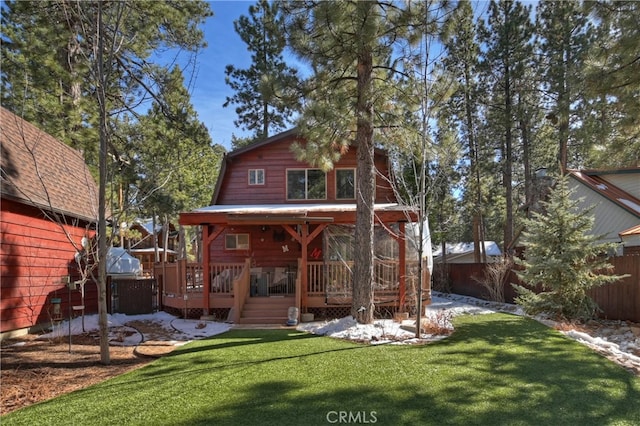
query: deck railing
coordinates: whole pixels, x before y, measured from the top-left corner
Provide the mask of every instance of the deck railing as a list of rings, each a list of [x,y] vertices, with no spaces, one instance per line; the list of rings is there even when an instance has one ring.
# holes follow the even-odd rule
[[[189,262],[185,259],[170,263],[156,263],[154,266],[154,276],[161,283],[163,293],[169,294],[182,295],[191,292],[201,291],[203,282],[202,266],[197,263]]]
[[[312,297],[316,296],[327,297],[350,298],[353,290],[353,262],[333,261],[322,262],[315,261],[307,263],[307,296]],[[175,263],[155,264],[155,277],[162,283],[163,293],[180,297],[189,293],[203,292],[203,269],[201,264],[179,260]],[[211,287],[210,294],[218,296],[234,296],[234,284],[240,280],[248,286],[246,291],[250,293],[251,274],[253,274],[247,266],[248,258],[246,262],[238,263],[211,263],[209,270]],[[400,279],[399,270],[399,262],[395,260],[374,260],[374,294],[377,301],[392,300],[398,296]],[[407,262],[405,277],[406,298],[411,298],[415,296],[417,281],[417,262]],[[285,293],[289,293],[296,287],[296,293],[300,295],[304,289],[298,288],[300,281],[300,275],[291,270],[285,281]],[[424,289],[429,289],[429,283],[425,282]]]
[[[154,265],[154,274],[156,278],[160,277],[163,285],[163,292],[173,294],[180,295],[193,292],[202,292],[204,281],[203,266],[198,263],[188,262],[183,259],[172,263],[158,264]],[[210,290],[211,293],[223,294],[233,295],[233,281],[239,277],[246,263],[216,263],[210,264],[209,271],[211,285]]]
[[[328,294],[334,294],[351,295],[353,287],[353,261],[328,261],[326,262],[308,262],[308,292],[309,296],[324,296]],[[374,292],[378,295],[388,294],[389,295],[396,294],[399,288],[399,261],[395,260],[382,260],[376,259],[374,262]],[[416,278],[412,272],[417,262],[407,263],[407,272],[405,275],[408,290]]]
[[[250,280],[250,269],[251,261],[248,257],[245,263],[241,264],[242,268],[234,280],[233,293],[234,298],[233,315],[233,321],[238,322],[240,318],[242,310],[246,300],[249,296]]]
[[[211,288],[210,289],[210,293],[232,295],[233,293],[233,282],[239,277],[246,265],[244,263],[212,263],[209,268]]]

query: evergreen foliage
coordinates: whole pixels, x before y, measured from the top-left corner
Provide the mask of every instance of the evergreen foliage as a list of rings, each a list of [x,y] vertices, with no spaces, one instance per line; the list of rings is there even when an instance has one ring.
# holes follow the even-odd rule
[[[212,14],[209,5],[202,1],[176,2],[160,1],[105,2],[89,1],[79,2],[68,0],[48,1],[7,1],[2,8],[1,44],[2,66],[2,105],[13,112],[76,149],[81,149],[89,166],[95,169],[98,163],[98,119],[100,107],[96,99],[97,85],[96,69],[98,42],[94,35],[98,5],[103,8],[102,14],[107,30],[102,35],[106,52],[102,52],[109,61],[105,68],[107,104],[111,116],[124,111],[133,112],[140,104],[156,97],[156,77],[161,66],[152,62],[154,52],[176,48],[191,53],[205,46],[204,37],[199,25]],[[110,144],[110,154],[115,156],[114,146]]]
[[[481,43],[486,44],[486,49],[483,53],[481,64],[483,71],[482,79],[489,89],[486,100],[489,112],[493,117],[495,127],[499,136],[497,140],[502,184],[504,189],[505,203],[503,234],[504,251],[508,252],[512,246],[515,226],[514,210],[514,169],[516,162],[515,153],[521,151],[518,146],[516,110],[517,99],[526,86],[527,68],[531,66],[533,49],[532,41],[534,29],[530,16],[530,7],[526,7],[522,3],[509,0],[503,1],[491,0],[489,7],[489,15],[486,22],[480,21],[479,35]]]
[[[252,65],[246,69],[240,69],[231,64],[226,66],[226,84],[236,92],[225,100],[224,107],[235,104],[238,117],[233,123],[239,127],[253,132],[252,140],[259,140],[269,137],[271,133],[285,129],[292,121],[292,117],[300,108],[299,98],[293,95],[299,83],[297,70],[286,65],[283,56],[286,40],[282,25],[283,17],[278,15],[279,3],[260,0],[257,4],[249,7],[249,17],[241,16],[234,24],[235,29],[252,53]]]
[[[586,155],[592,162],[591,167],[625,167],[640,163],[640,84],[640,1],[585,1],[585,6],[594,25],[590,47],[585,63],[585,74],[584,89],[590,102],[583,106],[585,118],[588,114],[593,118],[583,125],[584,130],[581,135],[588,150]]]
[[[135,149],[136,181],[131,183],[137,187],[137,196],[136,205],[144,217],[158,216],[176,221],[178,212],[191,210],[209,204],[223,150],[222,146],[213,146],[210,135],[198,118],[185,87],[181,70],[176,67],[159,81],[162,86],[159,96],[145,116],[140,117],[140,122],[136,127],[136,140]]]
[[[615,249],[615,244],[598,242],[603,236],[591,234],[593,223],[592,208],[584,209],[579,198],[574,197],[569,185],[569,177],[566,175],[559,178],[547,202],[543,202],[545,213],[534,213],[532,218],[525,220],[527,230],[523,233],[525,250],[523,259],[515,258],[516,264],[525,268],[517,274],[527,287],[513,284],[518,294],[516,301],[529,314],[545,313],[557,317],[571,319],[587,319],[593,317],[598,310],[597,306],[587,293],[589,289],[608,283],[613,283],[622,277],[605,274],[613,268],[607,261],[607,254]],[[533,289],[541,290],[538,294]]]
[[[429,4],[393,4],[383,1],[332,1],[286,1],[283,6],[290,45],[296,54],[310,65],[313,74],[305,83],[306,105],[297,124],[306,141],[305,146],[293,147],[299,159],[327,171],[353,145],[357,146],[356,213],[354,284],[353,292],[352,315],[359,323],[371,323],[373,319],[373,270],[374,206],[376,183],[376,171],[374,163],[374,144],[389,141],[399,144],[407,142],[405,138],[393,138],[393,129],[402,129],[409,122],[416,122],[411,110],[423,97],[407,96],[407,89],[413,87],[403,67],[412,67],[416,57],[404,54],[420,40],[425,32],[432,31]]]

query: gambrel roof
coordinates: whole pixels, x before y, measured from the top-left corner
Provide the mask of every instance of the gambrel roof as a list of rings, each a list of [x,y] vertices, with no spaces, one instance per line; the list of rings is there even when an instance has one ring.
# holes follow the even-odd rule
[[[9,111],[0,107],[1,187],[1,197],[13,200],[49,211],[53,211],[95,223],[98,215],[98,189],[96,183],[84,161],[82,154]]]

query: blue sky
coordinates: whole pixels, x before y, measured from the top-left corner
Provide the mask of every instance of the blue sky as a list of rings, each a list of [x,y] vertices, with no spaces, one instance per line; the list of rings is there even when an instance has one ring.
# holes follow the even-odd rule
[[[232,96],[233,92],[225,82],[225,65],[232,64],[238,68],[245,69],[251,65],[251,54],[247,49],[246,45],[235,31],[233,22],[243,15],[248,16],[248,9],[250,5],[255,4],[257,0],[213,0],[209,2],[215,15],[207,19],[202,28],[208,44],[196,57],[195,67],[185,69],[185,79],[193,78],[187,82],[191,95],[191,100],[198,114],[199,118],[207,127],[214,143],[224,145],[229,151],[231,144],[232,135],[241,136],[248,136],[250,132],[245,132],[234,126],[233,122],[237,117],[234,104],[224,109],[222,105],[228,96]],[[487,13],[488,1],[479,0],[473,4],[483,13]],[[298,65],[295,60],[285,54],[285,59],[293,66]],[[531,0],[523,0],[525,4],[536,4]],[[180,60],[186,59],[186,53]]]
[[[234,127],[233,121],[237,118],[233,105],[226,108],[222,106],[228,96],[232,96],[233,92],[225,82],[225,65],[232,64],[239,68],[248,68],[251,63],[251,53],[247,50],[246,45],[235,31],[233,22],[243,15],[248,15],[248,8],[256,1],[211,1],[211,7],[214,13],[213,17],[208,18],[203,27],[208,46],[199,53],[196,59],[195,79],[191,84],[190,90],[193,104],[198,114],[199,118],[207,127],[214,143],[220,144],[229,149],[232,135],[243,136],[248,134]],[[188,68],[185,72],[186,79],[193,70]]]

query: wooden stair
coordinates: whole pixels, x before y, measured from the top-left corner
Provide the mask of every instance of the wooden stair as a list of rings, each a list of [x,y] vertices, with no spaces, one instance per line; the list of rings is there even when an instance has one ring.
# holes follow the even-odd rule
[[[288,317],[288,308],[295,305],[295,298],[292,296],[287,296],[283,297],[250,297],[246,299],[238,324],[286,324]]]

